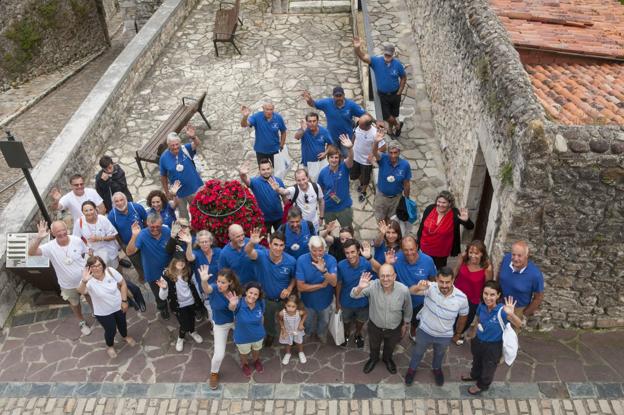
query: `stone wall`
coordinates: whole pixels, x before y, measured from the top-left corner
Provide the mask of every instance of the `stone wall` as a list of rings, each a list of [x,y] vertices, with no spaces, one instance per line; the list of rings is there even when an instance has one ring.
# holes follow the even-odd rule
[[[47,195],[53,186],[60,186],[63,191],[68,191],[68,178],[77,172],[89,172],[97,162],[96,157],[101,154],[109,141],[116,122],[127,107],[129,100],[136,92],[137,87],[190,11],[194,8],[198,0],[166,0],[137,36],[128,45],[102,77],[32,171],[34,181],[41,194]],[[0,235],[11,232],[35,231],[34,223],[38,218],[38,208],[26,184],[22,184],[0,216]],[[5,269],[6,240],[3,236],[0,240],[0,324],[4,325],[5,321],[13,307],[21,289],[21,283]]]
[[[528,77],[504,28],[485,0],[464,0],[449,2],[434,0],[416,0],[407,4],[418,51],[421,57],[428,93],[432,102],[436,132],[445,159],[447,178],[459,204],[469,208],[474,219],[479,206],[481,172],[488,168],[494,190],[485,240],[496,265],[515,239],[528,239],[532,249],[532,259],[545,271],[546,297],[541,310],[532,323],[539,328],[548,329],[554,326],[605,327],[624,324],[624,273],[623,217],[624,213],[624,166],[622,129],[602,127],[564,127],[550,122],[533,94]]]

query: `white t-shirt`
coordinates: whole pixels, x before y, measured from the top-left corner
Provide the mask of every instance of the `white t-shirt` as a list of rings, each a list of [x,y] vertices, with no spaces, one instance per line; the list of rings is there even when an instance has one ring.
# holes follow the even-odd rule
[[[95,278],[91,278],[86,285],[87,291],[91,297],[93,305],[93,313],[97,316],[107,316],[121,310],[121,293],[118,285],[123,279],[122,275],[116,270],[108,266],[104,272],[104,278],[100,281]]]
[[[89,242],[89,238],[93,236],[98,237],[113,236],[119,234],[108,218],[102,215],[97,215],[97,220],[95,224],[89,224],[83,214],[78,220],[78,232],[76,235],[85,239],[88,247],[93,249],[94,254],[100,256],[108,266],[116,266],[116,260],[118,255],[119,245],[115,239],[108,241]]]
[[[70,243],[65,246],[61,246],[57,243],[56,239],[40,246],[41,251],[43,256],[49,258],[56,273],[58,282],[61,288],[66,289],[73,289],[77,288],[82,277],[82,272],[86,265],[86,261],[83,255],[87,254],[87,247],[79,237],[75,236],[69,235]]]
[[[355,130],[355,141],[353,150],[354,154],[354,160],[362,165],[371,165],[371,163],[368,159],[368,157],[372,152],[372,143],[374,142],[374,138],[377,132],[377,128],[373,126],[367,131],[363,130],[358,126]],[[382,147],[387,143],[383,140],[378,144],[378,148]]]
[[[194,296],[193,297],[189,283],[185,282],[180,276],[175,282],[177,301],[180,308],[195,304]],[[168,288],[160,288],[159,292],[159,296],[161,300],[166,300],[168,297]]]
[[[94,188],[85,188],[83,196],[78,196],[72,191],[62,196],[59,202],[60,207],[69,210],[70,213],[74,222],[72,235],[78,235],[78,220],[82,215],[82,204],[88,200],[93,202],[97,206],[103,203],[103,200]]]
[[[303,221],[304,220],[312,222],[317,230],[319,225],[319,219],[317,210],[318,202],[318,198],[323,198],[323,193],[320,185],[317,185],[318,191],[318,196],[315,192],[312,184],[308,182],[308,188],[305,192],[299,188],[299,192],[297,199],[294,203],[301,209]],[[287,196],[290,200],[295,195],[295,185],[287,188]],[[307,204],[306,201],[306,194],[307,196]]]

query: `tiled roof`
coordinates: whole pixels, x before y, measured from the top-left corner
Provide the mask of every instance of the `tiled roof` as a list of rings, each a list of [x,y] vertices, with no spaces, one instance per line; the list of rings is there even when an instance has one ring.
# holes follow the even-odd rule
[[[512,41],[516,47],[525,47],[586,55],[624,59],[624,6],[617,0],[489,0],[492,6],[511,36]]]

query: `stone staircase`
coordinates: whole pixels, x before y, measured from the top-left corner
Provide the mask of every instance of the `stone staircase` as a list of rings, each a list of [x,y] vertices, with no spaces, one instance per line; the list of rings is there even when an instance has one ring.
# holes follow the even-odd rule
[[[285,13],[296,14],[310,14],[321,13],[325,14],[340,13],[349,13],[351,10],[351,0],[272,0],[272,13],[285,14]]]

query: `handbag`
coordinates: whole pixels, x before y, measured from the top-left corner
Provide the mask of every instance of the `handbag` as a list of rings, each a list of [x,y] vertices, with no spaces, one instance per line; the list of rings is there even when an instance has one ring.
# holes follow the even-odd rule
[[[503,356],[506,364],[511,366],[516,358],[519,346],[517,334],[514,330],[509,322],[504,325],[502,318],[502,306],[497,313],[498,320],[503,331],[502,339],[503,341]]]
[[[344,326],[342,316],[342,310],[338,310],[337,312],[332,313],[329,324],[329,331],[335,341],[335,345],[342,345],[345,341]]]
[[[283,179],[289,170],[292,164],[292,160],[289,154],[287,145],[284,145],[283,149],[274,156],[274,175],[278,178]]]

